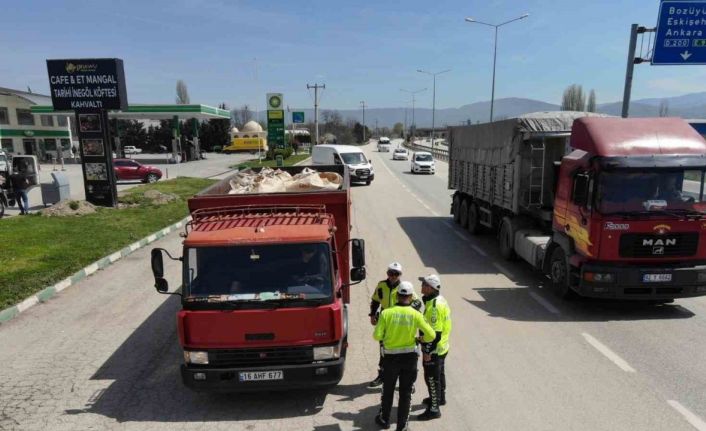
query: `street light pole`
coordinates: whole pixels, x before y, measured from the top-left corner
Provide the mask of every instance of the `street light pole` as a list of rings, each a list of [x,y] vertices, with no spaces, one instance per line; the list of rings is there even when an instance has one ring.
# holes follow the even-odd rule
[[[362,112],[363,132],[363,138],[362,140],[364,144],[365,142],[365,136],[366,132],[365,121],[365,110],[366,106],[365,101],[361,101],[360,104],[362,108]]]
[[[432,150],[434,147],[434,143],[435,121],[435,94],[436,76],[450,71],[450,69],[445,70],[437,72],[431,72],[419,69],[418,68],[418,72],[430,75],[433,77],[433,102],[432,117],[431,140],[431,144]]]
[[[523,19],[530,15],[526,13],[521,16],[504,22],[499,24],[492,24],[480,21],[474,19],[469,17],[465,18],[465,21],[471,23],[475,23],[484,25],[489,26],[494,28],[494,52],[493,63],[492,86],[491,95],[490,118],[490,122],[493,122],[494,108],[495,80],[496,72],[497,44],[498,28],[505,25],[510,23],[516,21]]]
[[[413,139],[416,132],[415,113],[415,103],[416,99],[415,96],[416,94],[427,90],[427,88],[423,88],[423,89],[412,91],[404,89],[399,90],[408,93],[412,95],[412,123],[410,129],[413,129],[414,131],[412,135]]]

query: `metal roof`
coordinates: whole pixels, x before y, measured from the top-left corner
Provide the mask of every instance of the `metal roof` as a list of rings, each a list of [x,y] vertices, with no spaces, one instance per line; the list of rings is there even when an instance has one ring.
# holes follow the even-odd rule
[[[175,116],[182,118],[194,118],[199,120],[218,119],[230,119],[230,111],[206,105],[197,104],[181,105],[151,104],[136,104],[134,105],[129,105],[127,111],[109,111],[109,118],[128,119],[140,119],[167,120],[171,119]],[[71,113],[71,111],[55,111],[52,105],[40,105],[31,107],[32,113],[38,114],[57,113]]]

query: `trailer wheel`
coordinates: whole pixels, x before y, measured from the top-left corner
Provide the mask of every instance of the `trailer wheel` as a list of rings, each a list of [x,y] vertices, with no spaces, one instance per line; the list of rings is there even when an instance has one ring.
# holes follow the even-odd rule
[[[461,197],[458,195],[453,196],[452,207],[453,220],[458,224],[460,221],[460,211]]]
[[[569,267],[568,260],[562,248],[557,246],[552,253],[550,263],[550,276],[553,290],[555,295],[564,300],[570,300],[576,297],[576,294],[569,285]]]
[[[468,208],[468,217],[467,228],[470,233],[476,235],[482,232],[483,227],[480,223],[480,213],[478,205],[472,201]]]
[[[500,253],[505,260],[511,261],[516,259],[517,255],[514,249],[514,231],[512,222],[509,217],[504,217],[498,234]]]
[[[469,207],[468,200],[466,199],[462,199],[459,208],[459,225],[464,228],[468,227],[469,211],[468,213]]]

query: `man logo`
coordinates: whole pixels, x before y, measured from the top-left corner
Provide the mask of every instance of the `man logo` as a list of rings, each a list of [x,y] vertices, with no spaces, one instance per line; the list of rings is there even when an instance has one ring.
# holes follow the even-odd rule
[[[653,239],[649,238],[651,239],[643,239],[642,242],[642,246],[676,246],[677,241],[675,238],[657,239]]]
[[[664,246],[655,246],[654,248],[653,246],[652,253],[654,255],[664,255]]]

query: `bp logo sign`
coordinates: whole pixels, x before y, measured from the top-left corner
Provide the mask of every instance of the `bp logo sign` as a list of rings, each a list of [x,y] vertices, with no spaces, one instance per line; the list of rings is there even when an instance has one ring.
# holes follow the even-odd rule
[[[283,104],[283,98],[282,94],[278,93],[274,93],[276,94],[267,94],[268,109],[271,109],[276,110],[281,109],[281,108]]]

